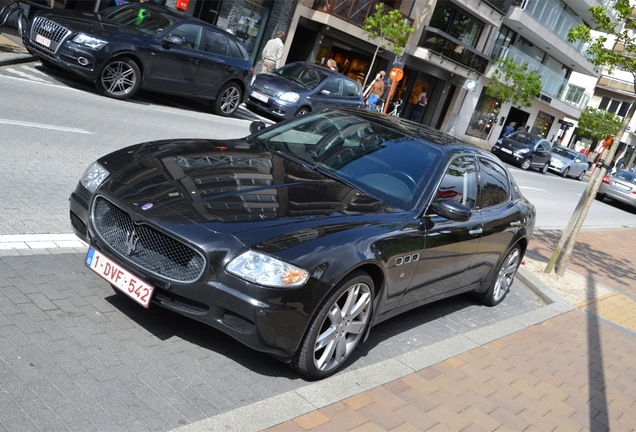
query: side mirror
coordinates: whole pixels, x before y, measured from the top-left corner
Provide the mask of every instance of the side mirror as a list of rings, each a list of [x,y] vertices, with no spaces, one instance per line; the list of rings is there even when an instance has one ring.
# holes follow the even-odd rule
[[[182,46],[186,44],[186,42],[185,37],[170,34],[163,39],[162,45],[166,48],[168,48],[171,44],[173,45]]]
[[[255,121],[250,124],[250,133],[252,133],[252,134],[262,130],[266,128],[267,126],[264,122],[260,121]]]
[[[470,208],[464,205],[457,203],[453,201],[443,200],[445,201],[436,202],[431,205],[431,209],[436,213],[441,216],[447,219],[463,222],[469,220],[472,215],[472,212]]]

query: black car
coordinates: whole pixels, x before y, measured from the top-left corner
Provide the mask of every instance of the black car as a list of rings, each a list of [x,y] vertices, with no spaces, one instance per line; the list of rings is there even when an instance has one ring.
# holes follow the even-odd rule
[[[529,132],[519,131],[511,134],[504,138],[499,139],[496,144],[492,147],[491,152],[499,157],[503,161],[517,165],[526,170],[533,168],[540,170],[542,173],[546,173],[549,167],[551,158],[551,146],[548,140],[538,135]]]
[[[488,306],[500,303],[510,288],[533,231],[536,217],[534,206],[524,198],[512,177],[498,159],[472,145],[410,121],[362,110],[324,110],[266,128],[260,121],[253,124],[254,135],[234,140],[175,139],[137,144],[104,156],[89,166],[70,198],[70,220],[75,233],[90,245],[85,264],[119,290],[145,307],[160,306],[215,327],[252,348],[272,354],[311,378],[323,378],[337,371],[358,344],[368,336],[370,327],[407,310],[456,294],[472,292]]]
[[[247,107],[251,110],[259,113],[263,113],[277,120],[287,119],[327,108],[363,108],[364,104],[361,87],[358,82],[344,75],[326,68],[305,62],[296,62],[284,66],[271,73],[255,75],[246,103]]]
[[[226,116],[233,114],[242,102],[254,71],[244,46],[231,34],[207,23],[162,6],[148,3],[133,3],[109,8],[99,13],[69,10],[42,10],[34,18],[26,45],[29,50],[37,55],[45,65],[62,68],[95,83],[104,95],[118,99],[131,98],[139,89],[211,100],[215,114]]]

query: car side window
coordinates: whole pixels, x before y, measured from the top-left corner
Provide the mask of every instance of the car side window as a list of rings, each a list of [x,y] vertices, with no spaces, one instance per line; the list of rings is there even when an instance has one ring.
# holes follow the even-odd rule
[[[170,32],[170,36],[176,36],[184,38],[186,48],[198,49],[201,39],[202,27],[197,25],[191,24],[182,24],[177,27]]]
[[[328,92],[328,96],[341,96],[342,92],[342,88],[343,80],[340,78],[334,78],[325,83],[322,89],[322,92]]]
[[[344,80],[344,83],[343,96],[353,98],[359,98],[360,93],[359,88],[359,86],[355,83],[351,81],[347,80]]]
[[[460,156],[452,160],[447,169],[442,179],[436,195],[436,202],[448,200],[464,205],[472,209],[476,209],[477,185],[477,178],[474,157],[470,156]]]
[[[551,147],[550,147],[548,143],[544,141],[543,141],[539,143],[539,149],[540,149],[546,152],[549,152]]]
[[[212,30],[206,29],[205,43],[202,48],[204,51],[215,54],[224,56],[228,56],[229,45],[228,40],[226,36]]]
[[[230,39],[228,39],[229,45],[229,56],[233,58],[243,59],[247,59],[248,57],[246,53],[242,50],[240,46],[237,42]]]
[[[507,202],[510,196],[510,184],[507,173],[504,168],[492,161],[484,158],[480,158],[479,185],[479,194],[477,202],[477,209],[483,209],[499,205]]]

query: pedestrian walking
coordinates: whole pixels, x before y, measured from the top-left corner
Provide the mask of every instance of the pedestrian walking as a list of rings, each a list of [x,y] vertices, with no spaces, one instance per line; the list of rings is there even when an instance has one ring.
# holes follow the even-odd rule
[[[502,137],[506,137],[515,131],[515,122],[511,122],[506,126],[505,126],[503,130]]]
[[[411,116],[411,120],[414,121],[418,121],[419,118],[421,113],[422,113],[428,102],[427,97],[425,92],[421,92],[418,100],[414,108]]]
[[[385,75],[385,71],[381,70],[376,76],[374,80],[369,87],[365,96],[365,100],[367,108],[368,109],[376,105],[384,93],[385,88],[384,79]]]
[[[270,73],[281,66],[284,47],[284,41],[286,34],[282,29],[276,32],[276,37],[269,40],[265,46],[262,53],[262,68],[261,73]]]
[[[337,64],[335,60],[330,58],[330,59],[327,60],[327,66],[330,70],[334,71],[338,71]]]

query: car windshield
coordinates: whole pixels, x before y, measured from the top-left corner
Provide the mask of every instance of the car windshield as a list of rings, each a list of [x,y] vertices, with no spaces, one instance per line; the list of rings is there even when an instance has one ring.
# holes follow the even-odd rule
[[[101,15],[126,27],[134,29],[147,36],[153,36],[160,32],[178,20],[167,14],[162,14],[138,4],[130,4],[128,5],[111,7],[101,12]]]
[[[369,195],[401,209],[410,210],[414,208],[425,187],[432,178],[432,173],[442,158],[442,152],[424,141],[374,123],[366,119],[345,113],[336,111],[305,116],[295,121],[264,132],[255,137],[274,151],[292,156],[305,166],[319,170],[329,176],[337,178]]]
[[[540,137],[538,137],[535,135],[531,134],[527,132],[517,132],[508,136],[509,139],[525,144],[529,145],[533,145],[537,142]]]
[[[633,184],[636,184],[636,174],[626,171],[619,171],[614,174],[616,178],[629,182]]]
[[[319,85],[327,76],[323,71],[301,63],[292,63],[273,72],[279,75],[298,83],[310,89],[313,89]]]
[[[563,156],[564,157],[570,160],[574,160],[577,154],[577,153],[567,149],[560,147],[553,147],[552,149],[551,147],[551,152],[557,155]]]

